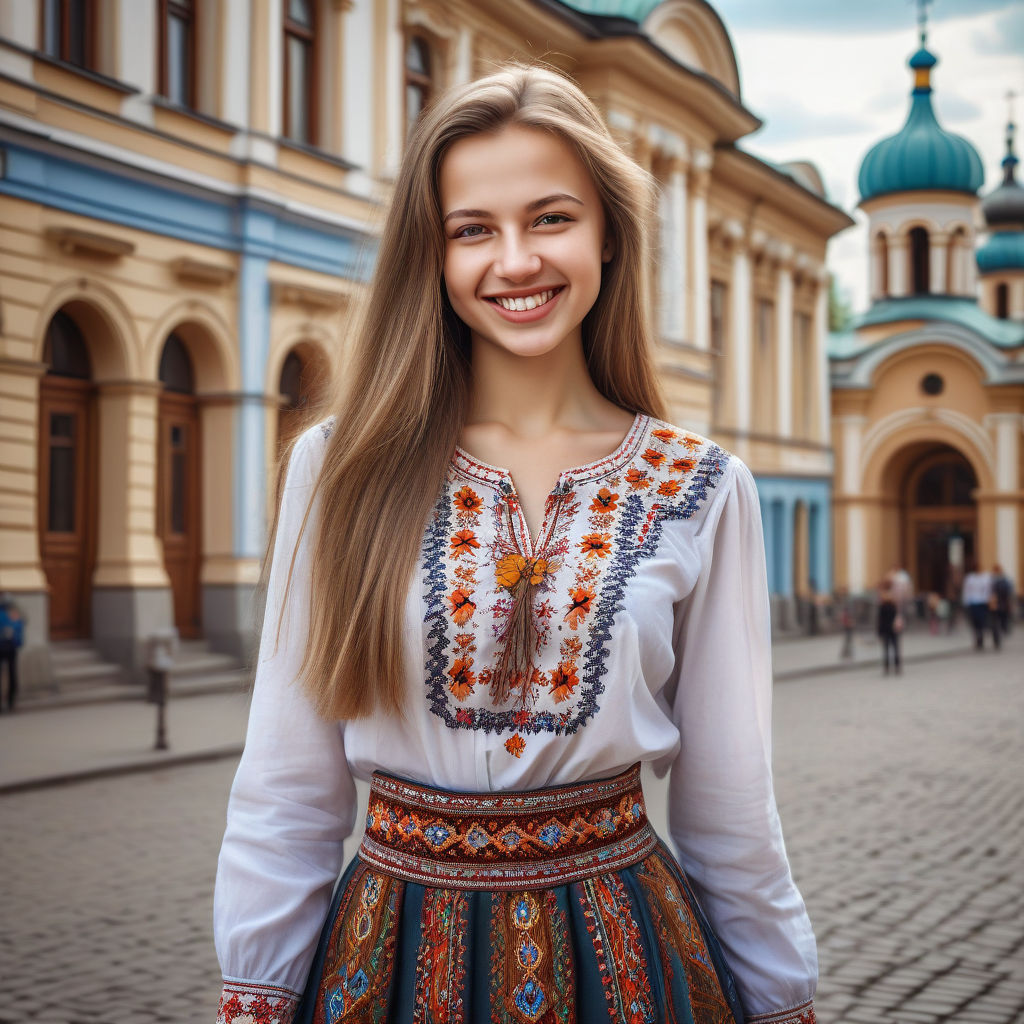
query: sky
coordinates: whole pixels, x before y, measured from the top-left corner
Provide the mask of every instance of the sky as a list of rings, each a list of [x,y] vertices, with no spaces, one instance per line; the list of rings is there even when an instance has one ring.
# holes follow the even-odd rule
[[[905,64],[918,45],[917,4],[911,0],[710,0],[730,34],[738,60],[743,104],[766,123],[739,143],[742,148],[775,162],[810,159],[822,174],[830,200],[859,222],[830,242],[828,265],[856,313],[868,306],[867,217],[858,210],[857,174],[863,158],[874,143],[901,130],[909,108],[912,74]],[[1001,182],[1008,106],[1007,91],[1016,91],[1015,115],[1018,126],[1024,125],[1024,0],[936,0],[929,4],[928,47],[940,61],[932,73],[933,105],[942,128],[967,138],[977,150],[986,169],[982,196]],[[1024,129],[1018,128],[1016,151],[1024,160]]]

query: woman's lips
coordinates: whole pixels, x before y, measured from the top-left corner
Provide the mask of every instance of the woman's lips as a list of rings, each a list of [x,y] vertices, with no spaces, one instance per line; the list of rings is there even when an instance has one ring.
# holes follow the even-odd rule
[[[509,322],[516,323],[532,322],[543,318],[553,309],[563,291],[565,286],[560,286],[553,290],[553,295],[541,304],[536,306],[532,309],[516,310],[507,309],[494,298],[484,299],[496,313]],[[541,289],[536,295],[553,289]]]

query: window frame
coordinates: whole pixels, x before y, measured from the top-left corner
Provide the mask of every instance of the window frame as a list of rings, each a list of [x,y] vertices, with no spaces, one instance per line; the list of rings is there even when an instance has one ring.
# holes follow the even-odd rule
[[[198,71],[197,64],[198,0],[188,0],[187,4],[181,0],[158,0],[158,76],[157,91],[162,97],[175,104],[180,102],[171,97],[169,88],[170,54],[169,18],[172,13],[177,15],[187,22],[188,34],[186,43],[188,66],[185,77],[186,95],[183,105],[191,110],[197,109],[197,87]]]
[[[96,0],[82,0],[85,38],[83,43],[84,61],[80,63],[71,59],[70,44],[70,29],[71,25],[70,6],[76,0],[54,0],[57,10],[57,53],[50,52],[47,48],[47,16],[49,4],[44,0],[39,6],[39,51],[50,58],[71,66],[93,72],[97,72],[97,39],[98,33],[97,18],[98,10]]]
[[[403,89],[402,94],[403,114],[406,136],[411,132],[415,120],[409,120],[408,91],[410,87],[423,90],[423,101],[420,107],[420,113],[429,105],[434,96],[436,85],[434,77],[435,55],[436,48],[431,40],[424,32],[415,30],[406,33],[403,50]],[[413,42],[419,42],[425,49],[427,60],[427,74],[411,70],[408,63],[408,52]]]
[[[281,130],[282,138],[291,143],[316,147],[319,143],[319,108],[317,84],[319,77],[319,48],[317,44],[318,0],[308,0],[312,25],[307,26],[290,19],[288,0],[282,0],[282,56],[283,68],[281,101],[282,105],[282,115]],[[290,53],[289,40],[293,37],[300,39],[308,48],[309,59],[306,72],[306,92],[305,103],[308,128],[307,137],[303,139],[293,134],[291,122],[291,94]]]

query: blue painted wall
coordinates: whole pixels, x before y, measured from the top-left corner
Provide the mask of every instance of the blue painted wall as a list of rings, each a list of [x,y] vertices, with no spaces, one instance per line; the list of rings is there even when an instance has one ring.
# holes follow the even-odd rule
[[[808,509],[808,557],[809,575],[819,592],[831,592],[833,583],[831,556],[831,485],[828,480],[762,476],[755,478],[759,495],[766,552],[769,592],[788,597],[794,596],[795,582],[793,576],[796,507],[802,501]]]

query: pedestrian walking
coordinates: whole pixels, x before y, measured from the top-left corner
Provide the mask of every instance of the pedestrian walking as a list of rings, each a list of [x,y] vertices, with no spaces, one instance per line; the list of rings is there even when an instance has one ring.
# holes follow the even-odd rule
[[[843,642],[840,652],[840,660],[850,660],[853,656],[855,618],[852,598],[847,587],[841,587],[837,595],[839,610],[839,621],[843,636]]]
[[[4,707],[3,690],[3,673],[7,678],[7,687],[6,710],[13,713],[16,707],[18,691],[18,662],[19,652],[24,640],[24,620],[20,609],[9,593],[2,593],[0,597],[0,712]]]
[[[904,621],[896,599],[896,594],[891,582],[887,579],[880,584],[877,617],[877,633],[882,644],[883,664],[883,675],[889,675],[891,659],[895,674],[901,674],[900,639],[904,626]]]
[[[891,568],[888,578],[891,585],[893,598],[896,603],[899,612],[905,623],[910,621],[913,610],[913,604],[915,595],[913,581],[909,572],[903,567],[897,564]]]
[[[986,630],[991,629],[994,648],[998,650],[1001,646],[998,619],[993,613],[992,606],[994,600],[992,578],[990,574],[979,570],[977,563],[972,560],[968,565],[968,570],[963,582],[962,600],[974,633],[976,651],[984,648],[984,637]]]
[[[991,575],[992,587],[992,610],[996,618],[999,631],[1003,636],[1009,632],[1012,617],[1013,585],[1011,580],[1007,577],[1000,564],[995,564]]]
[[[215,938],[224,976],[219,1021],[607,1021],[812,1022],[817,960],[813,932],[787,862],[770,775],[770,619],[757,488],[747,467],[712,441],[664,420],[645,309],[644,228],[650,209],[649,177],[618,147],[590,100],[568,79],[548,70],[516,65],[454,89],[429,106],[411,132],[377,255],[365,322],[351,340],[348,381],[332,416],[302,432],[291,452],[272,540],[265,618],[245,748],[232,789],[215,893]],[[650,827],[639,780],[642,761],[671,774],[670,849]],[[360,812],[366,837],[336,884],[345,839]],[[369,806],[356,809],[354,778],[370,781]]]

